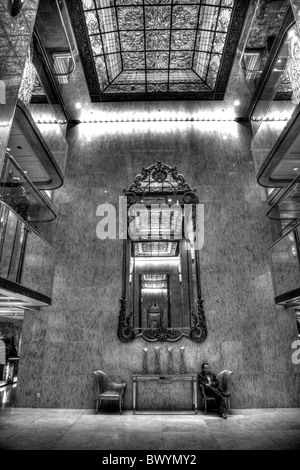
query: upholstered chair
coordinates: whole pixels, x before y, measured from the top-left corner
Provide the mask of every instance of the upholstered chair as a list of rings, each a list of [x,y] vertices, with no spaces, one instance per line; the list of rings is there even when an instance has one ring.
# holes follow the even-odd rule
[[[229,381],[229,376],[234,373],[233,372],[229,370],[222,370],[216,377],[219,382],[220,387],[227,396],[224,397],[227,412],[231,414],[231,407],[230,398],[231,394],[229,388],[230,388]],[[212,401],[216,402],[215,401],[215,397],[206,395],[204,386],[200,384],[200,389],[202,396],[204,404],[204,411],[206,415],[207,413],[207,402]]]
[[[123,400],[124,395],[126,387],[126,382],[120,383],[116,383],[112,381],[108,375],[104,372],[100,370],[97,370],[92,373],[96,376],[96,408],[95,410],[97,414],[101,406],[101,402],[105,400],[117,400],[119,403],[119,408],[120,414],[122,414]]]

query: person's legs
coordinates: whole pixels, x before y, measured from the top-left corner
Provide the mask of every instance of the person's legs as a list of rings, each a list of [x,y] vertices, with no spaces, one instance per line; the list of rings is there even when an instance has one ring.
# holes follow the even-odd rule
[[[221,417],[225,419],[227,418],[226,413],[225,415],[226,406],[224,398],[223,393],[222,391],[214,387],[210,387],[209,389],[206,389],[206,394],[212,396],[214,396],[215,400],[216,400],[218,412]]]
[[[221,417],[225,418],[226,415],[225,414],[226,407],[224,397],[221,395],[216,395],[215,397],[217,404],[218,412]]]

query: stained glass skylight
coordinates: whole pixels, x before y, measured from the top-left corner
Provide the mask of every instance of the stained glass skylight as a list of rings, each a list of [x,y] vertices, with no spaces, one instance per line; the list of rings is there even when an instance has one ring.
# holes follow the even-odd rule
[[[126,94],[185,93],[212,94],[218,90],[217,84],[228,39],[231,24],[236,13],[243,21],[249,0],[195,0],[80,0],[88,39],[88,47],[93,59],[93,68],[98,80],[100,95]],[[230,53],[235,52],[238,37],[230,42]],[[70,8],[71,16],[76,30],[78,20]],[[240,32],[238,27],[235,31],[237,37]],[[71,4],[77,4],[76,0],[71,0]],[[84,49],[79,45],[82,54]],[[80,36],[82,42],[82,30]]]

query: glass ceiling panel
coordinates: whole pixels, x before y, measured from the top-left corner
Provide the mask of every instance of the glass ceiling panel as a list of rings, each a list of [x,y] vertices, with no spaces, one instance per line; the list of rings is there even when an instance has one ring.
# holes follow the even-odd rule
[[[111,93],[184,92],[214,92],[217,82],[230,24],[237,0],[81,0],[84,18],[86,23],[91,52],[94,60],[101,93]]]
[[[177,256],[177,252],[178,242],[154,242],[143,242],[135,243],[135,257],[173,257]]]

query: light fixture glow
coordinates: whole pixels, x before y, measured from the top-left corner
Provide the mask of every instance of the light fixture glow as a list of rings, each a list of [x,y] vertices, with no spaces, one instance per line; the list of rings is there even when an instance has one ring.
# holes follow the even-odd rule
[[[78,102],[75,104],[75,108],[77,109],[81,109],[82,106],[80,102]]]
[[[165,288],[155,288],[151,289],[145,288],[143,288],[141,289],[143,293],[147,293],[149,294],[153,293],[157,293],[165,291],[167,291],[167,289]]]

